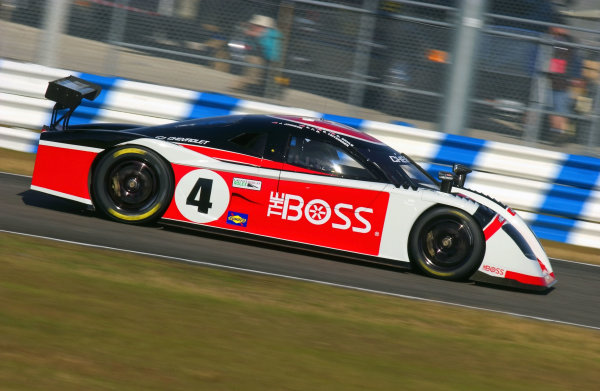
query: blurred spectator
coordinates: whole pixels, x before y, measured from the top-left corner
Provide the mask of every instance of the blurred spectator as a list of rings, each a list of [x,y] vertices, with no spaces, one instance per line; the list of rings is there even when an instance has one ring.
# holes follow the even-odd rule
[[[248,26],[245,31],[246,45],[248,51],[246,55],[245,61],[255,66],[250,66],[246,67],[243,75],[232,87],[234,91],[253,93],[259,92],[264,85],[265,77],[265,68],[269,68],[271,64],[279,61],[281,54],[281,34],[276,27],[275,22],[272,18],[262,15],[254,15],[252,19],[248,22]]]
[[[578,54],[576,49],[569,45],[565,45],[561,43],[573,43],[574,40],[563,27],[552,26],[548,29],[552,39],[553,46],[551,56],[547,64],[545,69],[550,85],[550,90],[547,94],[547,105],[553,113],[549,115],[550,129],[553,141],[558,142],[563,142],[575,135],[574,123],[570,123],[568,116],[573,113],[573,100],[571,96],[571,87],[580,88],[584,85],[581,75],[581,59]]]
[[[598,86],[600,82],[600,52],[592,52],[583,60],[582,73],[582,77],[585,84],[585,88],[581,88],[580,94],[576,94],[577,98],[577,101],[575,105],[575,111],[581,114],[590,114],[593,109],[594,99],[597,99]]]

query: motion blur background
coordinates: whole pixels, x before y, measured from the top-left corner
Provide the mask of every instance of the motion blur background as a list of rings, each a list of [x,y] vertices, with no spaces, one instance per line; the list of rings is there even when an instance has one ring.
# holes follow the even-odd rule
[[[337,115],[407,124],[420,128],[600,157],[600,6],[597,0],[441,0],[419,1],[397,0],[88,0],[0,0],[0,58],[29,62],[81,72],[115,76],[169,86],[227,94],[241,98],[304,108]],[[577,78],[582,82],[569,89],[573,103],[569,107],[569,136],[557,140],[550,131],[548,63],[558,42],[549,32],[551,25],[565,28],[572,41],[559,43],[573,51],[579,64]],[[280,34],[280,60],[257,63],[249,60],[252,43],[245,34],[247,24],[256,15],[270,16]],[[261,69],[258,87],[243,91],[231,89],[249,68]]]

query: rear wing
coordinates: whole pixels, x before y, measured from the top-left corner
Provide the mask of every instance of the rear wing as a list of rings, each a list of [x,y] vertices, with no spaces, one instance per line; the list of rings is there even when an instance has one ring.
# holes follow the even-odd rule
[[[74,111],[81,103],[83,98],[92,101],[100,94],[102,87],[96,84],[73,76],[69,76],[64,78],[49,82],[45,95],[46,98],[56,102],[52,112],[51,122],[48,128],[52,130],[56,130],[56,126],[62,122],[62,129],[67,131],[70,118]]]

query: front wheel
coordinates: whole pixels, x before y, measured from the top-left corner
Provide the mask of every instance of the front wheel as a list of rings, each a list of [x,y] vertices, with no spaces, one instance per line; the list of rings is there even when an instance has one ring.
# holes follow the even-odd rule
[[[425,212],[417,221],[413,227],[409,239],[409,252],[411,263],[425,274],[436,278],[448,280],[464,280],[471,276],[481,264],[485,250],[485,239],[481,228],[471,215],[461,210],[448,207],[439,207]]]
[[[137,146],[124,146],[111,151],[101,158],[94,172],[92,180],[92,196],[96,207],[103,213],[114,220],[126,223],[137,224],[149,223],[159,218],[165,211],[173,195],[174,183],[173,175],[167,163],[153,151]]]

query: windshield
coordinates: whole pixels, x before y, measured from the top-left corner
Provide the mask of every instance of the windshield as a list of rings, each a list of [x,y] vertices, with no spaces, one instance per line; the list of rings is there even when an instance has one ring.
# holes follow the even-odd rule
[[[414,184],[427,186],[438,187],[436,181],[430,176],[416,163],[406,155],[398,152],[388,146],[383,144],[364,143],[354,143],[357,150],[366,158],[377,165],[386,175],[390,181],[396,185],[401,185],[408,184],[407,177]]]

